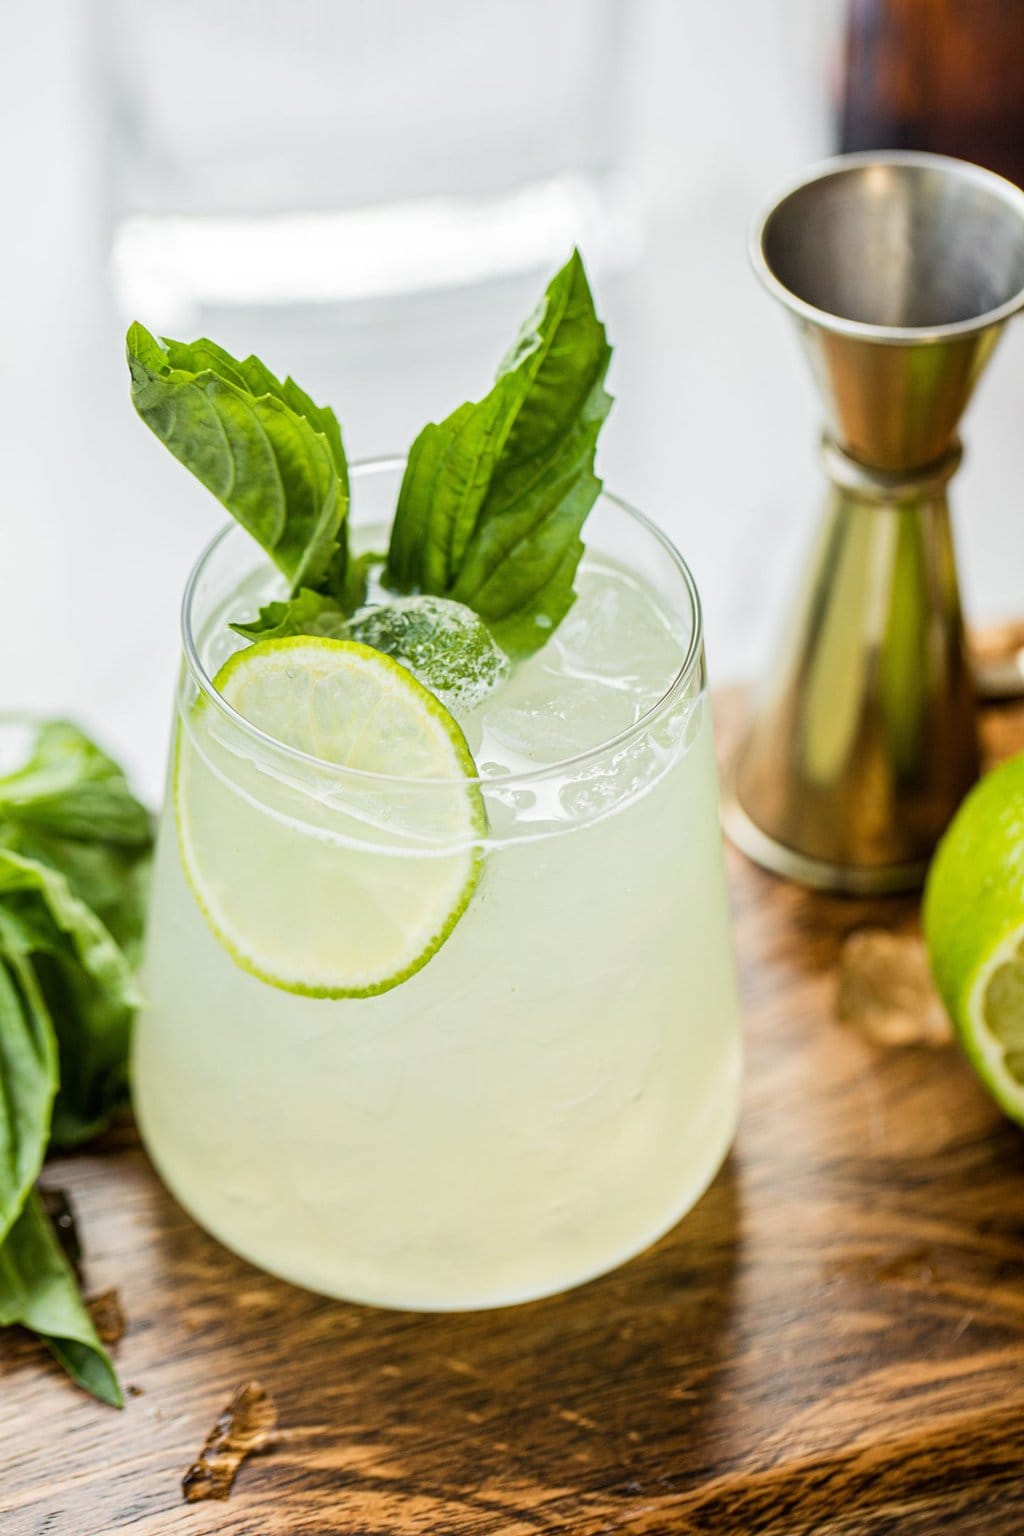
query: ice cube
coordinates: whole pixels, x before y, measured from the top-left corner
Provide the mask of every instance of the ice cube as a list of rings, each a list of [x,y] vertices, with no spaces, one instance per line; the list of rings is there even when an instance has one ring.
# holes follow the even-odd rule
[[[556,764],[605,743],[635,722],[634,697],[605,682],[576,678],[570,684],[532,666],[525,669],[489,698],[483,720],[483,743],[480,750],[484,760],[505,764],[514,772],[535,764]]]
[[[462,604],[439,596],[421,595],[394,599],[386,604],[363,607],[348,625],[351,637],[393,656],[404,665],[450,709],[462,714],[474,710],[507,674],[509,662],[478,615]]]
[[[557,654],[563,671],[574,677],[603,679],[619,687],[632,689],[641,684],[645,692],[657,697],[666,690],[682,660],[681,642],[652,600],[652,593],[628,574],[608,566],[582,570],[577,580],[578,598],[550,642]]]

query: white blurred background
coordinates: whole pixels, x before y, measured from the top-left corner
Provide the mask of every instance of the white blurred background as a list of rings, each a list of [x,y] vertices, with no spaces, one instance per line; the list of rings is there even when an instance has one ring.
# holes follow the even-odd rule
[[[599,465],[609,485],[653,514],[680,544],[703,593],[712,681],[720,684],[763,668],[821,498],[814,395],[786,323],[748,273],[745,245],[752,218],[784,178],[835,148],[834,99],[842,31],[837,0],[225,0],[54,0],[6,8],[0,74],[4,207],[0,238],[0,494],[0,705],[74,714],[125,760],[150,798],[159,795],[177,653],[177,605],[188,569],[224,514],[137,421],[129,402],[122,333],[132,317],[167,335],[209,334],[238,353],[253,350],[338,410],[350,459],[405,448],[423,423],[484,392],[512,334],[574,242],[581,244],[616,351],[611,384],[619,401],[603,438]],[[1020,611],[1024,523],[1017,510],[1024,473],[1024,323],[1008,335],[967,421],[968,460],[955,488],[966,609],[978,621]]]

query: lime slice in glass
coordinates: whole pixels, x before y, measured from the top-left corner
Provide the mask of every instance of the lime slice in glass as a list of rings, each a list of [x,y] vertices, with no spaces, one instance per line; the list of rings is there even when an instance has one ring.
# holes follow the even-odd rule
[[[936,981],[963,1047],[985,1085],[1007,1115],[1024,1125],[1024,756],[1009,761],[985,777],[966,798],[938,848],[927,879],[923,912],[925,936]]]
[[[418,971],[444,942],[468,905],[480,872],[485,816],[473,760],[460,728],[442,704],[399,663],[361,643],[322,638],[295,637],[261,642],[231,656],[215,678],[215,688],[239,715],[273,740],[318,761],[308,763],[255,744],[250,752],[240,751],[240,731],[203,697],[182,719],[176,756],[174,794],[182,864],[194,895],[216,937],[241,967],[277,988],[314,997],[366,997],[388,990]]]

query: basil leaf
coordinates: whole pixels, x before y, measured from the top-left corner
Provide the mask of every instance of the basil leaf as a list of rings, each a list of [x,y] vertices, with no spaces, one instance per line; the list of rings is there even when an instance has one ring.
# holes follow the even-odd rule
[[[31,965],[21,955],[0,958],[0,1244],[19,1215],[42,1166],[50,1130],[51,1110],[57,1086],[57,1047],[49,1015]],[[3,945],[3,930],[0,926],[0,953]]]
[[[452,585],[494,475],[526,382],[523,376],[502,378],[481,402],[463,404],[440,424],[428,423],[411,448],[399,495],[389,549],[388,583],[401,590],[444,595]]]
[[[76,1145],[104,1128],[126,1097],[129,1036],[132,1015],[140,1000],[127,958],[95,913],[73,893],[67,880],[58,871],[6,848],[0,848],[0,951],[12,961],[30,961],[57,1040],[60,1085],[53,1107],[51,1139],[58,1146]]]
[[[376,568],[385,566],[387,555],[376,551],[366,551],[349,562],[340,596],[340,600],[345,614],[351,615],[366,603],[371,572]]]
[[[303,586],[343,589],[347,559],[342,539],[349,498],[347,469],[338,421],[329,409],[317,406],[293,380],[279,381],[256,357],[238,360],[210,341],[159,343],[137,322],[127,332],[127,355],[132,378],[132,399],[138,413],[158,438],[217,498],[270,555],[296,592]]]
[[[575,600],[574,576],[584,548],[579,533],[602,487],[592,468],[597,438],[611,402],[600,388],[589,399],[558,454],[538,463],[534,476],[503,504],[490,500],[479,521],[450,595],[476,610],[486,620],[500,646],[511,656],[528,655],[545,643]]]
[[[42,725],[35,739],[30,757],[19,769],[0,778],[0,818],[65,838],[104,842],[131,848],[150,846],[152,834],[150,815],[132,794],[120,767],[74,725],[63,720]]]
[[[304,588],[289,600],[272,602],[262,607],[256,621],[231,623],[230,628],[249,641],[285,638],[300,635],[345,638],[349,632],[349,616],[362,607],[366,600],[370,570],[375,566],[383,565],[386,557],[375,552],[367,552],[349,561],[341,595],[336,598]]]
[[[51,1351],[77,1384],[105,1403],[121,1408],[123,1400],[114,1368],[95,1331],[71,1269],[36,1193],[30,1193],[22,1212],[0,1249],[0,1326],[19,1324],[40,1335]]]
[[[399,496],[388,559],[387,582],[396,590],[449,596],[475,609],[486,621],[505,651],[514,656],[527,655],[544,643],[574,600],[573,581],[582,550],[580,530],[602,486],[593,469],[597,438],[613,402],[603,387],[611,352],[577,251],[557,274],[502,365],[492,391],[481,401],[462,405],[440,424],[429,423],[412,446]]]
[[[0,844],[23,856],[48,866],[64,876],[73,894],[92,910],[124,953],[130,966],[135,967],[141,959],[148,895],[151,862],[149,847],[129,849],[99,842],[89,842],[50,836],[23,827],[0,829]]]
[[[239,361],[216,343],[203,338],[191,343],[183,343],[164,338],[164,345],[170,365],[176,369],[194,373],[208,371],[232,383],[238,388],[255,396],[269,395],[276,398],[306,420],[326,438],[346,499],[349,491],[347,462],[339,423],[331,407],[319,407],[290,375],[282,383],[254,354]]]
[[[91,907],[133,963],[139,958],[143,933],[153,825],[148,811],[134,798],[121,768],[73,725],[60,720],[40,727],[29,759],[16,771],[0,778],[0,845],[59,870],[66,878],[74,894]]]
[[[330,597],[303,588],[290,600],[273,602],[261,608],[257,619],[247,623],[233,623],[229,626],[242,637],[252,641],[284,638],[299,635],[342,637],[346,628],[346,618],[338,602]]]
[[[135,950],[141,940],[145,873],[151,841],[151,823],[116,764],[72,724],[57,721],[40,729],[28,759],[19,769],[0,777],[0,1325],[19,1323],[39,1333],[62,1365],[81,1386],[106,1402],[121,1405],[118,1382],[80,1297],[74,1275],[32,1187],[49,1143],[73,1144],[101,1128],[126,1096],[128,1029],[138,999],[127,958],[111,931]]]

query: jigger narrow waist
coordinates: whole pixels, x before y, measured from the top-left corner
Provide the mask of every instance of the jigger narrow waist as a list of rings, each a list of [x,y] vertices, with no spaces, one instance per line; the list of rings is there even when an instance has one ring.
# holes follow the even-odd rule
[[[825,470],[834,485],[861,500],[881,504],[901,505],[939,495],[959,466],[962,456],[962,445],[956,438],[941,457],[919,468],[895,471],[874,468],[855,459],[826,431],[822,433],[821,450]]]

